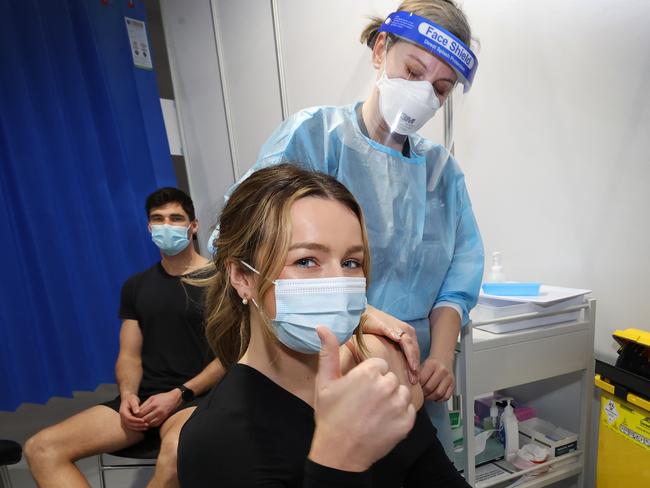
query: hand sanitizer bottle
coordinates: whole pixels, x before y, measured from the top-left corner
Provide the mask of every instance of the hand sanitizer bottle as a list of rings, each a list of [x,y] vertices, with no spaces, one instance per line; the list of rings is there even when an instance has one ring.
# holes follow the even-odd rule
[[[507,460],[513,459],[519,448],[519,439],[518,422],[514,412],[514,410],[510,403],[510,399],[508,399],[507,404],[501,416],[501,424],[503,427],[505,435],[505,456]]]
[[[492,255],[492,265],[486,281],[491,283],[506,282],[506,276],[503,271],[503,267],[501,264],[501,252],[495,250]]]

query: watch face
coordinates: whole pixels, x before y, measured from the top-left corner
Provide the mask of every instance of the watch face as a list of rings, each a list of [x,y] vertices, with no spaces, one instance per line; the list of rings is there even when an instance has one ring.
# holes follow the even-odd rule
[[[182,384],[179,388],[181,389],[182,395],[182,399],[185,401],[189,401],[193,399],[194,398],[194,394],[192,390],[188,388],[183,385]]]

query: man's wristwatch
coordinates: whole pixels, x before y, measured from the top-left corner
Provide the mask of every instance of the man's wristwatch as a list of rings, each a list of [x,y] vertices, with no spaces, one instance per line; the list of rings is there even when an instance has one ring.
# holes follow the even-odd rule
[[[176,388],[180,389],[181,393],[182,400],[185,402],[188,402],[194,399],[195,395],[193,390],[181,384]]]

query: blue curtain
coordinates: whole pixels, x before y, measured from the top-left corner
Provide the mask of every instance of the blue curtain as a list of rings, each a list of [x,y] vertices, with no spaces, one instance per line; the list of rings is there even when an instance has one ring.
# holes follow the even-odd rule
[[[146,230],[145,197],[158,187],[176,185],[165,133],[154,72],[134,67],[124,16],[145,20],[144,6],[140,2],[87,0],[0,0],[0,410],[12,410],[24,402],[45,402],[53,395],[70,396],[73,390],[92,390],[101,382],[114,382],[114,364],[118,349],[119,322],[118,315],[120,286],[127,277],[150,266],[159,256]]]

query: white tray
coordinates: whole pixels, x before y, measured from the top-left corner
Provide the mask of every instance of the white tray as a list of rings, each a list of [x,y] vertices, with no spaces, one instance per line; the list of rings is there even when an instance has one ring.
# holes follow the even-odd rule
[[[565,309],[583,304],[588,290],[569,289],[544,285],[542,289],[545,294],[545,298],[561,296],[567,297],[562,299],[549,300],[545,299],[526,302],[517,297],[498,297],[482,294],[479,298],[477,306],[471,311],[471,317],[474,322],[482,324],[474,327],[497,334],[554,324],[579,320],[580,310],[539,317],[534,317],[502,323],[485,323],[494,320],[520,315],[534,313],[546,314],[554,312],[559,312]]]
[[[505,323],[489,324],[474,326],[478,329],[497,334],[505,333],[537,327],[565,322],[569,322],[578,320],[580,311],[574,311],[550,316],[534,318],[518,321],[514,321]]]

